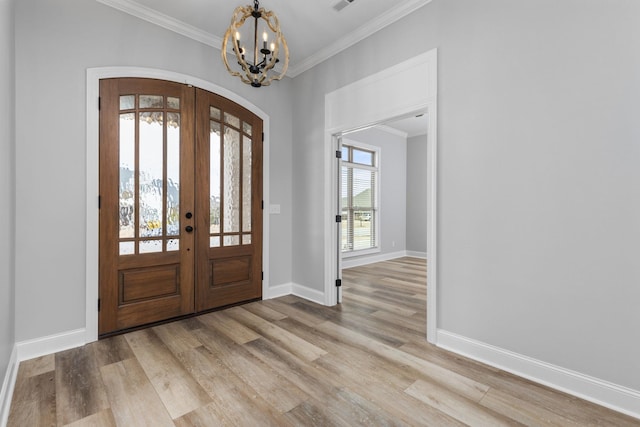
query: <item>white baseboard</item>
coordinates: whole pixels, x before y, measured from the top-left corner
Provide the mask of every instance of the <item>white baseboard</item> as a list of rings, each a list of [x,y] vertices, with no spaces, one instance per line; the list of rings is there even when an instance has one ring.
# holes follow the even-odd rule
[[[271,299],[292,294],[292,282],[283,284],[271,287],[268,288],[266,294],[263,294],[263,299]]]
[[[307,287],[299,284],[293,283],[292,286],[292,294],[297,296],[322,305],[325,305],[325,297],[323,292],[313,289]]]
[[[342,263],[342,268],[349,268],[356,267],[389,260],[407,256],[407,251],[398,251],[393,253],[377,254],[368,256],[364,256],[355,258],[343,258]]]
[[[406,252],[406,256],[411,257],[425,259],[427,259],[427,253],[425,252],[411,251],[407,250]]]
[[[22,361],[27,360],[45,355],[54,353],[81,346],[85,344],[86,332],[84,328],[70,331],[16,343],[18,361]]]
[[[631,416],[640,419],[640,391],[631,389],[580,373],[544,362],[497,347],[442,330],[437,331],[437,346],[536,382]]]
[[[7,425],[10,408],[19,365],[17,354],[17,346],[14,345],[7,368],[2,386],[0,390],[0,426],[5,426]]]

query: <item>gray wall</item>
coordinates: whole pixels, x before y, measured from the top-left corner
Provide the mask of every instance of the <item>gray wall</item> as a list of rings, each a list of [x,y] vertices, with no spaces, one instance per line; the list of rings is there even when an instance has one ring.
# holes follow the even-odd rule
[[[427,252],[426,240],[427,238],[427,195],[426,187],[427,177],[427,135],[418,135],[407,139],[407,154],[406,175],[407,187],[406,230],[407,242],[406,247],[407,251],[411,251],[423,253]]]
[[[407,149],[406,138],[377,128],[371,128],[349,134],[344,137],[344,144],[350,140],[380,147],[380,199],[379,204],[380,208],[379,237],[380,252],[375,254],[356,257],[343,258],[350,261],[361,259],[370,256],[377,256],[405,250],[406,244],[406,190],[407,186],[405,170],[407,161]]]
[[[282,214],[271,216],[270,277],[272,286],[291,282],[291,105],[290,82],[282,81],[268,88],[254,89],[229,76],[220,60],[219,51],[93,1],[81,0],[21,0],[16,6],[16,154],[17,158],[16,175],[16,339],[20,341],[85,327],[85,229],[84,214],[86,203],[85,119],[86,69],[92,67],[124,65],[158,68],[192,75],[220,85],[251,101],[271,117],[271,202],[281,204]]]
[[[2,384],[15,341],[14,333],[15,329],[14,316],[15,301],[14,296],[14,188],[14,150],[15,146],[14,125],[14,43],[13,16],[14,0],[0,0],[0,95],[0,116],[2,120],[0,127],[0,298],[0,384]]]
[[[640,236],[640,126],[637,103],[640,98],[640,2],[629,0],[540,0],[533,2],[505,0],[435,0],[423,8],[294,79],[294,231],[293,281],[321,290],[323,286],[323,196],[323,153],[324,95],[337,88],[437,47],[439,56],[438,250],[438,328],[640,391],[640,341],[635,338],[640,320],[640,264],[637,259]]]

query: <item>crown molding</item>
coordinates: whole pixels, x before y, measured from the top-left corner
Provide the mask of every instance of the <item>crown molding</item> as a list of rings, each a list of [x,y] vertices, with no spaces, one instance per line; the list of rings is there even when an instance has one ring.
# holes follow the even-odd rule
[[[388,12],[359,27],[334,43],[324,48],[302,61],[294,65],[289,67],[288,74],[292,78],[310,69],[333,56],[350,47],[380,30],[406,16],[425,5],[433,0],[409,0],[393,8]]]
[[[98,2],[164,28],[194,40],[215,48],[220,49],[222,42],[221,38],[210,33],[148,7],[142,5],[132,0],[95,0]]]
[[[296,64],[290,64],[287,74],[288,77],[295,77],[304,72],[384,28],[432,1],[433,0],[408,0],[382,15],[379,16],[338,40],[334,43],[320,50],[311,56]],[[222,38],[153,9],[142,5],[133,0],[95,0],[98,2],[169,30],[217,49],[221,48]]]

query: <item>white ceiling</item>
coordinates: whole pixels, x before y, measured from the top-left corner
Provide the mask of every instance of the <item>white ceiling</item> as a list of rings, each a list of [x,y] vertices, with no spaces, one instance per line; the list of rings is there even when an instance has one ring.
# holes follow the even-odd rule
[[[408,139],[409,138],[420,135],[426,135],[428,127],[428,117],[426,113],[424,114],[412,115],[412,116],[405,118],[384,123],[384,126],[390,127],[394,129],[398,130],[406,134]]]
[[[430,2],[432,0],[354,0],[340,11],[334,10],[333,5],[347,0],[262,0],[260,6],[275,12],[279,19],[282,31],[290,50],[290,63],[287,75],[292,78],[296,76]],[[234,10],[237,6],[253,4],[251,0],[95,0],[101,3],[188,37],[213,47],[219,49]],[[410,137],[426,133],[427,125],[426,114],[420,118],[411,117],[383,124],[405,133]]]
[[[294,77],[430,2],[432,0],[355,0],[339,12],[335,11],[333,5],[345,0],[262,0],[260,6],[275,12],[279,19],[282,31],[290,50],[290,62],[288,76]],[[95,0],[102,3],[161,26],[219,49],[233,12],[236,7],[254,3],[249,0]]]

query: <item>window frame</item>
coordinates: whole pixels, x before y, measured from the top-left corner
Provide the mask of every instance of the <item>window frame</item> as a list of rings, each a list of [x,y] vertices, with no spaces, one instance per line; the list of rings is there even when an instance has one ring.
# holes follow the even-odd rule
[[[376,185],[373,190],[374,196],[374,202],[372,208],[372,216],[373,230],[375,237],[375,242],[374,246],[363,249],[351,249],[347,250],[341,249],[341,254],[342,258],[346,258],[357,257],[381,252],[381,232],[380,228],[381,206],[381,200],[380,196],[381,192],[381,147],[343,138],[341,145],[342,159],[340,173],[342,173],[342,168],[347,167],[355,169],[374,171],[376,175],[375,180]],[[373,166],[360,163],[353,162],[353,149],[363,151],[370,152],[374,155],[372,161]],[[350,218],[342,214],[344,206],[340,205],[340,212],[342,216],[342,221],[350,221],[355,222],[355,218]],[[347,148],[347,158],[344,157],[344,149]],[[342,187],[340,189],[341,198],[342,200]],[[340,245],[342,248],[342,241]],[[353,241],[351,245],[353,248]]]

